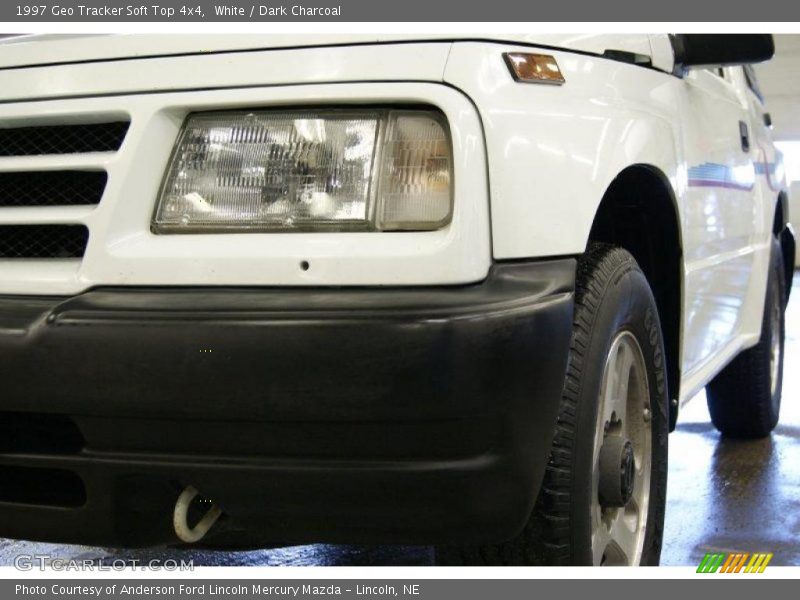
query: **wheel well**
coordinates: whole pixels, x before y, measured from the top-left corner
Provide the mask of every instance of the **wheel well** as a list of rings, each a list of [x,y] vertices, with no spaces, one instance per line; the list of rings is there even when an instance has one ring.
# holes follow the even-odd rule
[[[682,245],[676,206],[671,189],[663,174],[648,165],[637,165],[625,169],[612,182],[606,192],[597,211],[588,241],[611,243],[622,247],[632,254],[647,278],[655,298],[663,331],[666,356],[667,379],[670,402],[670,431],[674,428],[677,415],[677,402],[680,390],[680,358],[682,294]]]

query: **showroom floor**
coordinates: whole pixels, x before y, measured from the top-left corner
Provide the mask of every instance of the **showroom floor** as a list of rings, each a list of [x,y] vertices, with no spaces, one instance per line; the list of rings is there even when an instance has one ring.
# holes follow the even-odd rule
[[[781,423],[769,439],[750,441],[723,441],[711,424],[702,395],[692,400],[683,410],[677,430],[670,438],[670,468],[668,502],[662,565],[697,565],[705,552],[772,552],[774,565],[800,565],[800,405],[797,400],[800,384],[800,270],[794,280],[795,291],[787,314],[785,374]],[[431,563],[432,554],[429,548],[366,547],[318,545],[246,552],[181,551],[162,549],[114,551],[76,546],[65,546],[0,539],[0,565],[11,565],[18,554],[45,554],[56,557],[81,559],[120,558],[143,561],[169,558],[193,560],[195,565],[415,565]]]

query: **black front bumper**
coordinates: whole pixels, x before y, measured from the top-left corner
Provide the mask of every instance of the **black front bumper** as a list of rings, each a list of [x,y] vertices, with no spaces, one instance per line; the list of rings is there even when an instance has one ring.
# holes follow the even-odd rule
[[[424,543],[498,541],[519,532],[532,508],[546,463],[565,369],[571,326],[575,264],[574,260],[496,264],[484,283],[450,288],[350,289],[96,289],[72,298],[0,297],[0,536],[104,545],[140,545],[176,541],[171,527],[172,507],[181,489],[191,484],[226,512],[207,538],[208,544],[282,544],[318,541],[364,543]]]

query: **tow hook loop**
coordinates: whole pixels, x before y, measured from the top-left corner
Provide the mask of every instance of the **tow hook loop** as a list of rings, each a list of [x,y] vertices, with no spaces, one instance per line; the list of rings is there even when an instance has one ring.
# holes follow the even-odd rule
[[[222,511],[215,503],[193,528],[188,526],[187,517],[188,510],[192,500],[200,493],[193,486],[187,486],[178,498],[174,509],[173,522],[175,533],[180,540],[187,543],[194,543],[200,541],[215,523],[222,513]]]

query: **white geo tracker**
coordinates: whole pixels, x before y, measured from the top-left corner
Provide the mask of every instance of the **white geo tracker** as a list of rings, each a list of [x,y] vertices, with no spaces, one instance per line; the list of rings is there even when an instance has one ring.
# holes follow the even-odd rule
[[[769,35],[505,35],[485,39],[450,36],[21,36],[0,42],[0,536],[120,547],[189,543],[219,548],[324,542],[434,544],[439,564],[658,564],[662,540],[667,474],[667,434],[674,426],[680,405],[705,387],[713,423],[727,436],[767,436],[777,423],[781,397],[784,321],[795,251],[782,166],[751,64],[769,59],[775,50]]]

